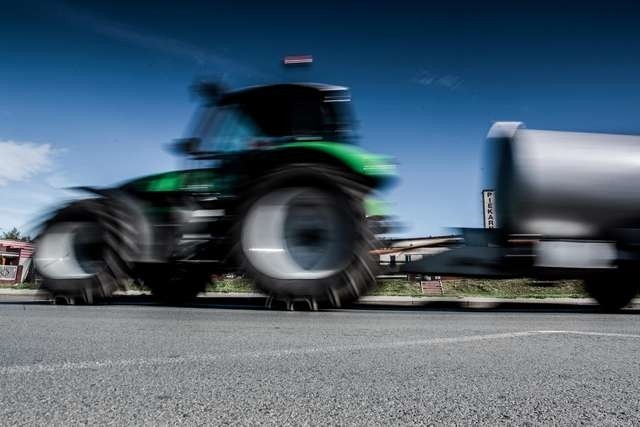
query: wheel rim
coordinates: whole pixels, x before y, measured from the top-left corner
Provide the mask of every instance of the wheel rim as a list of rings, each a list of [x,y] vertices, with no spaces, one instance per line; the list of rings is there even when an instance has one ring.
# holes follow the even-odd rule
[[[52,226],[39,240],[34,260],[40,274],[46,277],[54,279],[79,279],[92,277],[104,268],[103,247],[99,228],[95,223],[87,222],[65,222]]]
[[[310,188],[293,188],[275,191],[261,198],[253,205],[247,215],[242,231],[242,246],[244,254],[252,265],[262,273],[277,279],[299,279],[306,280],[326,278],[339,272],[346,266],[353,242],[351,221],[348,210],[336,202],[335,198],[324,192]]]

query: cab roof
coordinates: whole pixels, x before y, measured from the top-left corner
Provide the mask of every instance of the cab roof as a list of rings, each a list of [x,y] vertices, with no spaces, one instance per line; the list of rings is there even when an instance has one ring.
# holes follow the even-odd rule
[[[354,124],[350,106],[350,95],[347,87],[316,83],[283,83],[250,87],[234,91],[208,97],[210,103],[220,108],[231,107],[241,112],[257,126],[263,136],[274,137],[309,137],[340,141],[350,140],[353,136]]]
[[[225,105],[251,103],[256,102],[265,101],[269,99],[294,99],[298,98],[315,99],[320,102],[345,101],[350,101],[350,96],[347,87],[320,83],[283,83],[276,84],[253,86],[235,91],[227,92],[222,94],[217,101],[217,105]]]

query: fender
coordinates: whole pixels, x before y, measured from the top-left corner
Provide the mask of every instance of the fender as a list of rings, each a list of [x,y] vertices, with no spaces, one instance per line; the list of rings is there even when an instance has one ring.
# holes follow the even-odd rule
[[[318,151],[338,159],[350,169],[357,174],[364,176],[377,182],[381,186],[385,186],[395,182],[397,178],[396,167],[391,157],[374,154],[354,145],[325,141],[297,141],[278,145],[274,147],[275,150],[294,149],[304,149]]]

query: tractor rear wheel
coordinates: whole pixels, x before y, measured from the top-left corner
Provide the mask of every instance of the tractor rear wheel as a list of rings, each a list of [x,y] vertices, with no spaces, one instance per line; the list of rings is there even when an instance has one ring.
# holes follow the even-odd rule
[[[343,306],[363,295],[375,286],[377,265],[371,252],[375,247],[375,239],[366,223],[362,202],[366,192],[339,170],[318,166],[299,166],[286,168],[269,175],[254,190],[245,207],[240,225],[239,252],[241,264],[249,277],[253,278],[257,287],[273,299],[286,301],[307,300],[313,308],[318,305]]]

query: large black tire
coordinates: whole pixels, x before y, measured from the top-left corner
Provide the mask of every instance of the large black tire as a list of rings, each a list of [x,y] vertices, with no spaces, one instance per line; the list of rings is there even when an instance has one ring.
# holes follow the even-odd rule
[[[585,279],[584,283],[585,289],[591,297],[597,301],[601,309],[606,312],[616,312],[628,305],[638,293],[639,287],[631,277],[627,274],[612,274],[608,275],[603,275],[595,276]]]
[[[187,304],[191,302],[196,298],[198,294],[205,291],[211,275],[207,272],[201,269],[189,266],[180,266],[173,264],[159,264],[152,267],[147,267],[142,277],[145,286],[151,290],[152,294],[157,301],[166,304]]]
[[[238,228],[236,252],[241,266],[248,276],[253,279],[257,288],[274,299],[284,301],[307,300],[314,307],[321,305],[341,307],[367,293],[376,283],[377,264],[371,251],[376,248],[376,240],[366,224],[363,206],[363,198],[369,189],[355,181],[343,171],[325,166],[311,165],[292,165],[267,175],[253,188],[240,213]]]
[[[47,221],[36,242],[35,266],[38,273],[43,279],[42,287],[50,293],[56,302],[93,304],[96,300],[111,296],[121,282],[129,277],[128,268],[122,257],[127,251],[122,241],[122,234],[118,232],[115,218],[109,212],[104,199],[89,199],[73,203],[62,209]]]

